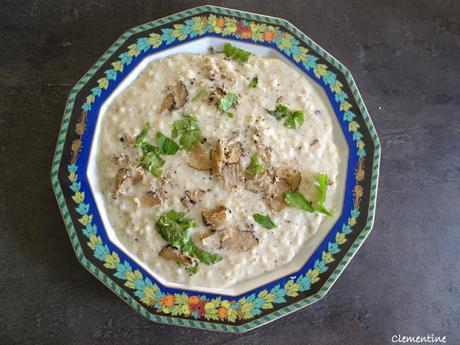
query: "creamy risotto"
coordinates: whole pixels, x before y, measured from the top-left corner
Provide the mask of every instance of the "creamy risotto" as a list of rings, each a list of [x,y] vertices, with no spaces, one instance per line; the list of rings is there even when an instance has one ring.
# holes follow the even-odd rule
[[[97,158],[97,176],[110,223],[119,239],[129,251],[154,272],[168,281],[193,286],[226,287],[276,269],[288,263],[317,230],[321,222],[333,213],[340,156],[332,134],[332,113],[314,89],[311,81],[281,60],[254,56],[227,44],[225,53],[211,53],[207,55],[179,54],[151,62],[130,85],[115,97],[101,120]]]

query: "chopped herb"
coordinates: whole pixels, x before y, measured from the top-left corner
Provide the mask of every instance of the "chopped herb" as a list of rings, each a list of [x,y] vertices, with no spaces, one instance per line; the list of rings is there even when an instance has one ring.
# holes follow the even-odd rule
[[[269,216],[264,215],[260,214],[253,214],[253,216],[254,220],[265,228],[268,229],[272,229],[276,227],[276,224],[271,220]]]
[[[185,116],[184,119],[180,120],[174,122],[172,132],[172,138],[180,137],[179,141],[182,147],[186,150],[190,150],[200,141],[201,137],[201,132],[198,126],[198,118],[194,115],[190,114]]]
[[[191,241],[189,241],[187,245],[183,248],[183,251],[187,254],[193,257],[195,257],[201,262],[207,265],[211,265],[223,259],[222,258],[221,256],[217,254],[210,253],[202,249],[196,245]]]
[[[153,151],[144,151],[144,153],[142,157],[141,158],[140,162],[144,168],[148,170],[152,175],[156,177],[160,177],[162,172],[161,169],[165,163],[165,162],[159,155],[157,151],[157,150]]]
[[[229,43],[224,44],[224,51],[226,56],[232,58],[232,59],[241,63],[247,62],[251,54],[251,53],[240,48],[236,47]]]
[[[190,229],[196,226],[195,222],[191,219],[185,216],[184,212],[178,212],[171,210],[162,215],[156,220],[155,225],[158,232],[169,244],[174,246],[180,249],[184,246],[189,243],[190,239]]]
[[[143,128],[140,134],[136,137],[135,144],[137,146],[142,150],[142,156],[140,160],[140,164],[154,176],[157,177],[161,176],[161,169],[165,162],[160,156],[160,150],[158,147],[147,142],[145,140],[151,127],[149,123],[146,123]]]
[[[191,274],[196,274],[198,270],[198,265],[196,261],[193,261],[193,262],[190,266],[186,268],[186,271],[190,273]]]
[[[167,137],[162,133],[161,132],[157,132],[156,136],[156,140],[159,151],[160,154],[171,155],[175,155],[179,149],[179,146],[171,139]]]
[[[253,175],[255,175],[261,173],[265,170],[263,166],[260,162],[260,158],[259,154],[256,153],[251,156],[249,165],[248,166],[246,169],[247,172]]]
[[[256,88],[258,84],[258,76],[256,75],[250,82],[248,87],[251,88]]]
[[[328,182],[327,174],[320,174],[316,183],[316,185],[320,195],[318,200],[315,204],[314,207],[316,211],[324,214],[330,217],[334,214],[332,212],[325,209],[324,204],[326,200],[327,186],[327,180]]]
[[[267,109],[267,112],[274,117],[279,121],[284,119],[284,126],[291,129],[296,129],[298,124],[299,128],[303,124],[304,120],[304,115],[302,111],[298,110],[294,111],[290,109],[284,104],[278,103],[275,109],[271,110]]]
[[[287,204],[292,207],[298,208],[304,210],[308,212],[314,212],[314,209],[309,201],[306,200],[304,196],[299,192],[295,191],[293,192],[287,192],[283,194],[284,199]]]
[[[228,109],[234,108],[236,105],[238,101],[238,96],[232,93],[228,93],[228,94],[220,98],[219,102],[218,103],[218,109],[225,113],[226,114],[230,117],[233,117],[233,113],[228,111],[230,110]]]
[[[220,255],[207,252],[203,250],[194,244],[191,239],[191,228],[196,226],[196,223],[191,219],[185,216],[184,212],[177,212],[173,210],[170,210],[156,219],[155,224],[156,229],[161,236],[171,245],[175,246],[177,248],[184,254],[188,255],[197,259],[201,262],[208,265],[218,262],[223,258]],[[192,265],[187,269],[192,273],[196,273],[197,269],[196,265]]]
[[[304,115],[302,111],[293,111],[287,116],[284,122],[284,126],[291,129],[296,129],[297,125],[296,125],[297,123],[299,127],[303,124],[304,120]]]
[[[142,129],[140,134],[136,137],[135,142],[136,145],[140,145],[145,139],[147,137],[148,133],[149,132],[151,127],[149,123],[147,122]]]
[[[158,147],[147,142],[143,142],[138,145],[141,149],[144,155],[145,154],[151,152],[152,152],[158,155],[160,154],[160,151]]]
[[[208,92],[208,89],[207,88],[203,88],[201,89],[192,97],[191,102],[195,102],[196,101],[203,96]]]
[[[313,204],[312,202],[306,200],[306,198],[299,192],[287,192],[283,194],[284,200],[289,206],[298,208],[304,210],[308,212],[317,212],[322,213],[330,217],[334,214],[330,211],[326,210],[324,206],[324,202],[326,201],[327,183],[327,174],[320,174],[316,183],[320,195],[317,202]]]

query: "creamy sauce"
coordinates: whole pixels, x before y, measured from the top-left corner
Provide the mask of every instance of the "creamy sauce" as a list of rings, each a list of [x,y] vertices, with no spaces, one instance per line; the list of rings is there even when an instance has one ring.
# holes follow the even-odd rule
[[[113,156],[122,152],[126,153],[132,162],[139,158],[139,149],[120,141],[121,137],[135,137],[147,121],[152,125],[148,140],[155,144],[155,135],[158,130],[170,137],[174,121],[182,119],[182,114],[197,114],[202,135],[211,144],[224,137],[230,137],[238,129],[238,138],[246,154],[242,158],[242,166],[246,167],[255,148],[254,139],[248,130],[250,126],[258,128],[261,133],[260,142],[272,148],[271,164],[275,167],[296,161],[302,176],[299,191],[312,200],[317,197],[314,183],[319,173],[326,173],[331,181],[337,181],[340,159],[338,149],[332,133],[332,119],[334,115],[314,89],[313,82],[280,60],[251,56],[249,62],[242,64],[224,58],[224,54],[204,55],[180,54],[151,62],[129,86],[119,94],[109,106],[101,121],[97,157],[97,174],[109,221],[119,239],[129,251],[154,272],[168,281],[191,286],[226,287],[276,269],[290,262],[305,242],[315,233],[325,216],[287,207],[279,212],[271,212],[259,194],[246,190],[241,186],[233,190],[227,189],[207,171],[200,171],[187,166],[186,151],[180,150],[175,156],[164,156],[163,174],[170,175],[171,183],[166,186],[167,198],[159,205],[152,207],[139,207],[134,199],[145,191],[158,188],[158,180],[147,172],[145,178],[115,200],[111,195],[119,166],[110,162]],[[191,275],[173,261],[168,261],[158,255],[166,243],[155,229],[154,218],[171,209],[186,212],[187,216],[195,219],[198,226],[192,230],[194,242],[208,251],[221,254],[224,260],[212,265],[199,264],[198,273]],[[260,245],[247,252],[238,252],[230,250],[208,250],[200,244],[200,235],[210,230],[201,222],[201,211],[222,202],[232,211],[228,220],[235,224],[252,224]],[[230,118],[216,110],[215,104],[210,104],[206,95],[193,102],[189,101],[202,87],[224,86],[226,90],[239,95],[239,104],[233,111],[234,117]],[[162,114],[160,108],[168,87],[178,80],[184,82],[189,94],[188,101],[182,109]],[[269,115],[265,109],[274,109],[278,101],[292,108],[302,110],[305,117],[304,124],[295,130],[284,127],[282,122]],[[185,190],[201,189],[207,191],[201,201],[187,211],[180,200]],[[268,214],[277,226],[270,231],[253,221],[253,213]],[[209,81],[203,65],[215,64],[225,76],[223,80]],[[326,207],[330,210],[337,206],[331,201],[336,199],[336,182],[328,187]],[[248,88],[249,81],[257,74],[258,86],[252,89]]]

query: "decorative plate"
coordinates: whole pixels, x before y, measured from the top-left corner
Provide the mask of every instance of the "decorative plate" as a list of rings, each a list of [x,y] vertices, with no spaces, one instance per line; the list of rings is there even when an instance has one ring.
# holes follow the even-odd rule
[[[128,304],[150,320],[162,323],[233,332],[242,332],[255,328],[317,301],[325,295],[339,276],[370,232],[373,224],[378,178],[380,147],[377,134],[350,72],[339,62],[286,20],[212,6],[202,6],[157,20],[129,30],[117,40],[74,87],[69,95],[59,135],[51,173],[52,184],[74,250],[80,263]],[[192,291],[163,284],[112,240],[101,219],[101,210],[92,189],[91,150],[95,129],[103,104],[123,82],[128,83],[149,58],[166,56],[178,52],[203,52],[230,39],[256,53],[268,51],[296,66],[322,89],[337,117],[337,127],[343,134],[344,145],[348,146],[348,157],[342,209],[337,221],[314,237],[307,253],[294,272],[284,276],[230,291]]]

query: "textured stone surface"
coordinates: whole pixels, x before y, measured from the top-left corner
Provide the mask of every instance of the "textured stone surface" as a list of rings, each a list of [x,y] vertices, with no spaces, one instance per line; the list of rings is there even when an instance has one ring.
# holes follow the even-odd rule
[[[256,1],[224,1],[217,4],[286,18],[334,55],[352,71],[378,131],[382,142],[382,162],[376,220],[373,232],[328,295],[317,303],[271,324],[242,335],[214,333],[150,323],[132,310],[80,266],[74,256],[50,186],[49,174],[52,155],[67,95],[72,86],[121,33],[131,27],[200,4],[196,1],[82,1],[60,0],[44,1],[2,0],[0,7],[0,223],[0,344],[306,344],[388,344],[393,334],[421,335],[431,333],[448,336],[448,344],[460,344],[460,284],[460,99],[460,3],[455,1]]]

